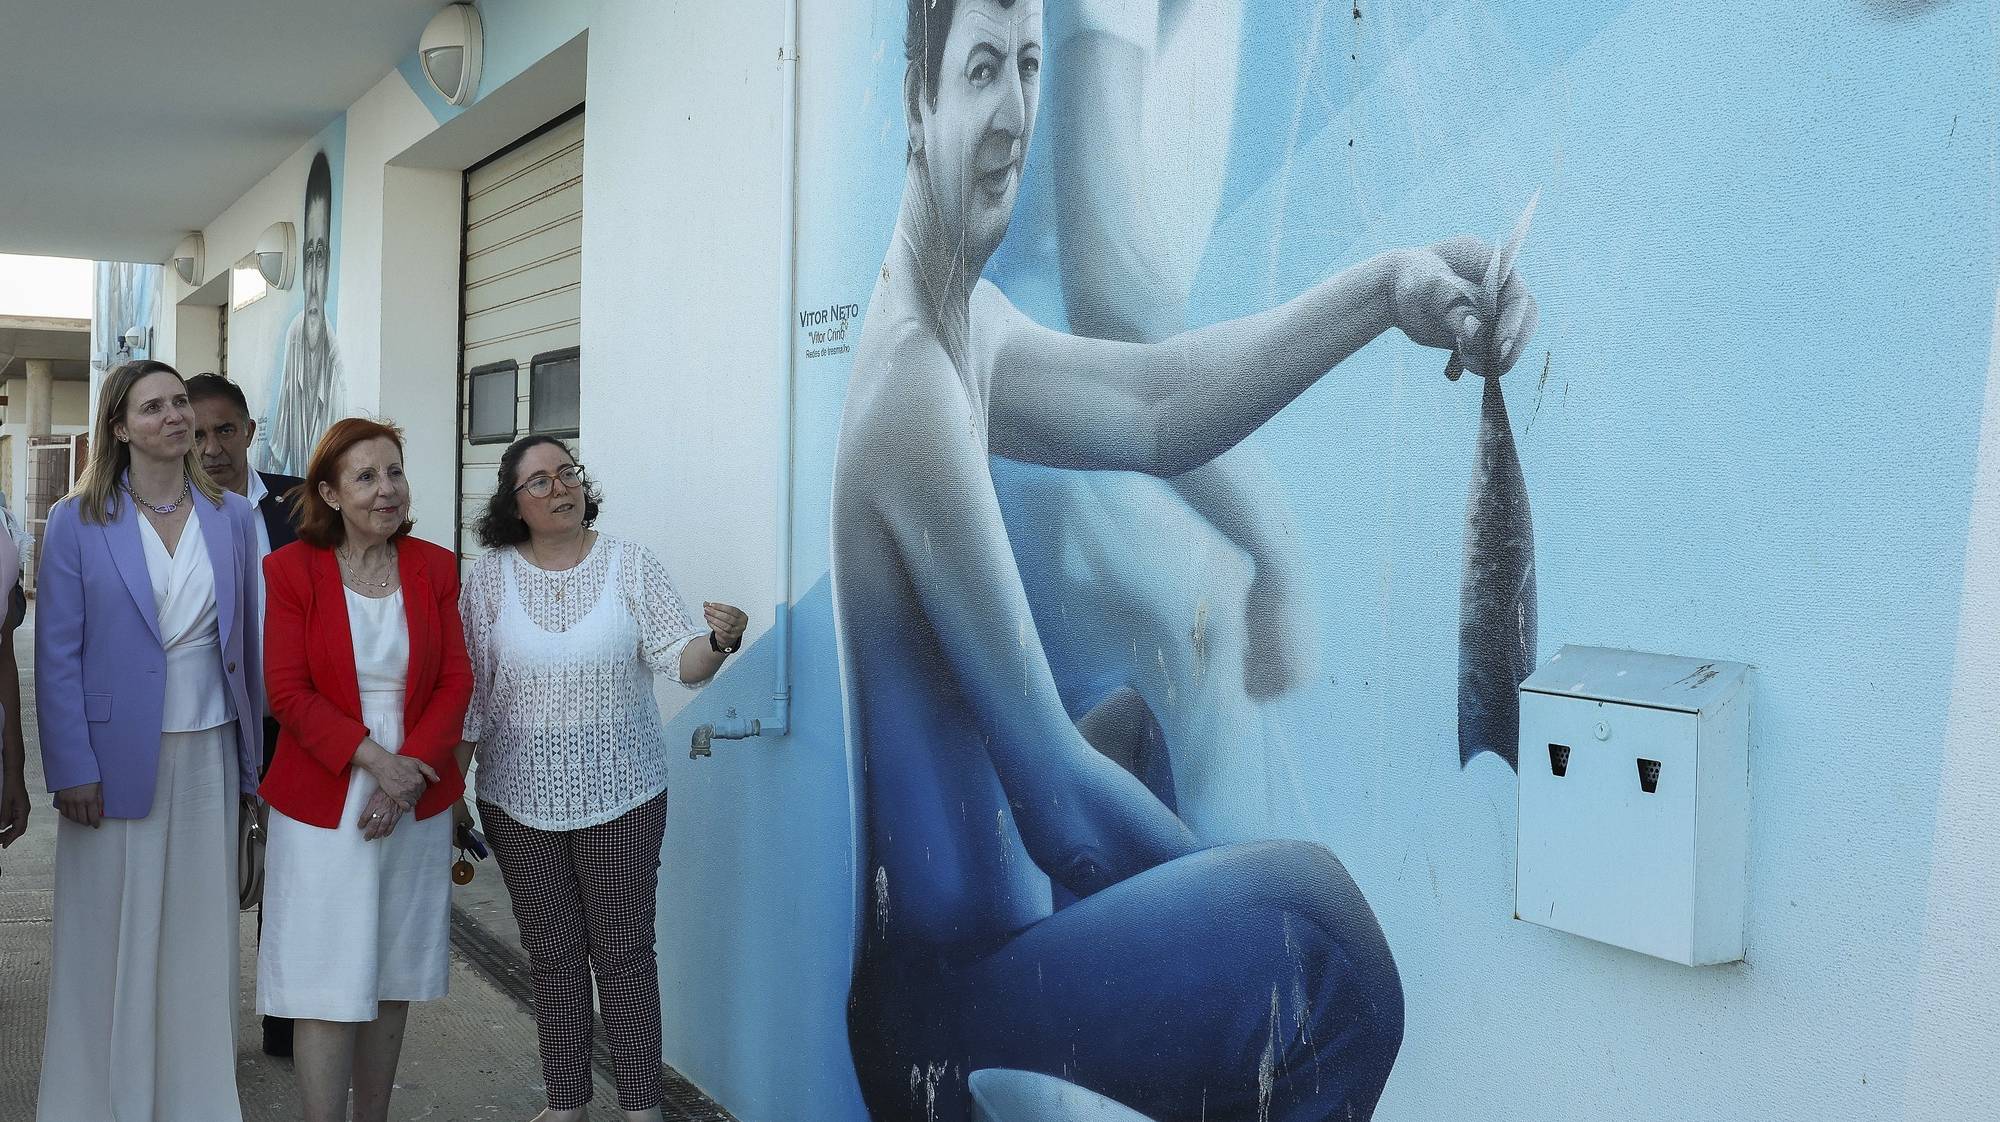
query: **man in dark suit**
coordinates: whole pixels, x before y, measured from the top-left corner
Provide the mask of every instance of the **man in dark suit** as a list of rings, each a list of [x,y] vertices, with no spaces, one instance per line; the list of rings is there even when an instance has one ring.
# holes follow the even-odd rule
[[[256,432],[256,422],[250,417],[246,398],[239,386],[218,375],[205,372],[187,380],[186,387],[196,418],[195,442],[204,470],[226,489],[242,494],[258,508],[259,559],[295,540],[296,491],[304,482],[296,477],[257,471],[250,467],[247,456]],[[263,1051],[272,1056],[291,1056],[293,1024],[289,1019],[266,1016],[263,1022]],[[279,729],[266,708],[263,768],[268,769]],[[262,634],[264,593],[260,582],[258,634]]]

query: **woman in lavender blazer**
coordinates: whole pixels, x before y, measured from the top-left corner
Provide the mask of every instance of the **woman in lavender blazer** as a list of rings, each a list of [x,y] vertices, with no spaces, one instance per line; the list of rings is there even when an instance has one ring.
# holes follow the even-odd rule
[[[237,982],[236,828],[243,801],[253,799],[261,750],[263,693],[256,605],[257,549],[254,507],[206,477],[193,450],[194,417],[180,376],[167,364],[142,360],[114,368],[101,389],[87,468],[77,488],[51,511],[41,551],[35,653],[38,722],[46,776],[59,812],[55,886],[54,950],[38,1105],[41,1122],[111,1118],[177,1122],[238,1122],[233,1048]]]

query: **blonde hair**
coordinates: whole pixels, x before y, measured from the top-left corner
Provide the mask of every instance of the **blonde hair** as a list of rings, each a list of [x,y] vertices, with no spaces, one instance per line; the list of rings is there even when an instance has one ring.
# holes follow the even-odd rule
[[[116,437],[115,426],[123,420],[132,386],[154,373],[167,373],[186,385],[178,371],[166,363],[153,360],[134,360],[115,367],[107,375],[99,394],[98,410],[92,426],[87,464],[76,485],[64,499],[75,500],[80,518],[89,523],[104,524],[118,517],[120,484],[131,464],[130,446]],[[198,451],[192,444],[184,459],[184,467],[194,489],[219,508],[223,505],[223,490],[202,468]]]

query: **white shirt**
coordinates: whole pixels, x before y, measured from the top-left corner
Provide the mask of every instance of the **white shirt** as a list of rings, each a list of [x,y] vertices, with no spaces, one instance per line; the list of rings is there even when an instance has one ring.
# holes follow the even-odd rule
[[[174,551],[170,555],[161,536],[145,516],[137,513],[161,638],[166,658],[162,732],[192,732],[218,727],[235,719],[219,643],[219,619],[213,569],[202,532],[199,512],[190,512]],[[189,501],[207,501],[197,493]]]
[[[511,547],[492,551],[478,558],[461,591],[461,610],[475,686],[462,736],[477,743],[476,794],[523,823],[542,830],[571,830],[610,821],[656,796],[668,786],[665,734],[651,679],[656,672],[678,682],[681,651],[706,632],[695,625],[658,559],[642,546],[600,535],[587,556],[571,570],[550,573],[535,567]]]
[[[372,705],[383,705],[400,710],[404,700],[409,659],[408,625],[401,588],[386,597],[368,597],[349,589],[344,589],[355,661],[357,686],[365,710]]]
[[[260,505],[269,492],[261,474],[254,469],[246,468],[250,477],[247,498],[253,509],[257,544],[257,635],[263,635],[266,612],[265,588],[262,573],[262,560],[272,552],[269,530]]]

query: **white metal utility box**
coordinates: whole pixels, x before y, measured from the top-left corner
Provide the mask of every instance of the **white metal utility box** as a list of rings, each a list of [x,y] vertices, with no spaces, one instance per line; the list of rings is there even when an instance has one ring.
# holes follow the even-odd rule
[[[1516,918],[1688,965],[1723,964],[1743,956],[1749,811],[1747,666],[1740,664],[1591,647],[1567,646],[1521,684]]]

